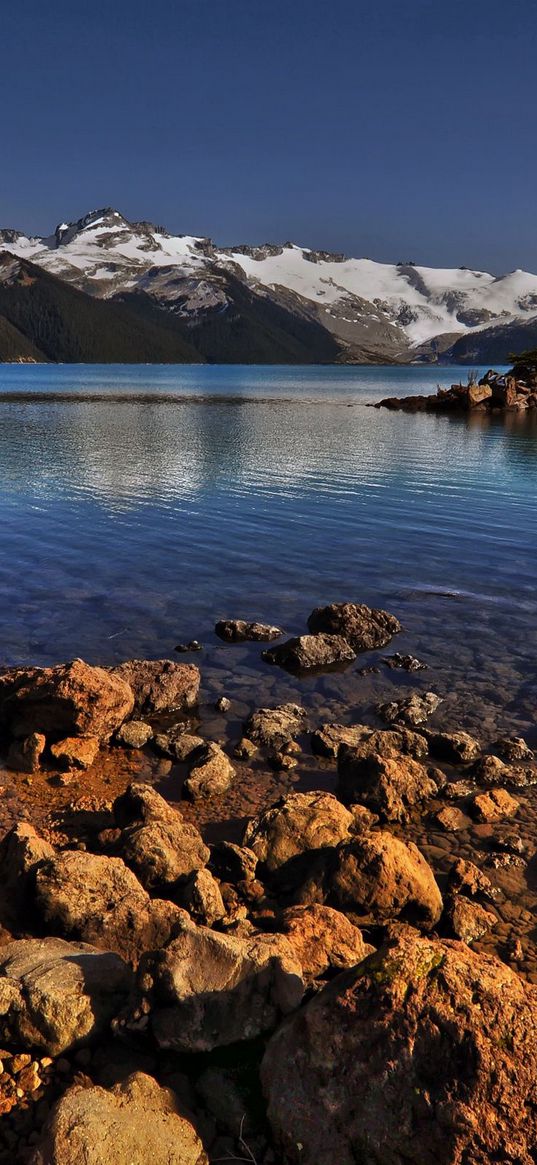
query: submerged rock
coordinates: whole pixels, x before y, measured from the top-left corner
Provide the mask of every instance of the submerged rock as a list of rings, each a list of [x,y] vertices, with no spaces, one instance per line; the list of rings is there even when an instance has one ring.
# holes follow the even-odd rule
[[[318,633],[320,634],[304,635],[290,639],[282,644],[263,652],[263,659],[272,664],[276,664],[292,672],[298,672],[317,669],[334,665],[353,661],[356,657],[356,653],[346,640],[341,635]]]
[[[117,954],[101,951],[86,944],[64,941],[58,938],[15,940],[0,948],[0,1032],[2,1040],[27,1048],[38,1048],[50,1055],[56,1056],[105,1032],[111,1021],[125,1003],[131,986],[131,970]]]
[[[328,606],[315,608],[308,618],[308,628],[313,634],[324,633],[343,637],[357,653],[385,646],[395,634],[402,630],[402,626],[396,617],[381,609],[373,609],[363,604],[345,603],[332,603]]]
[[[390,701],[379,705],[377,709],[379,716],[388,723],[403,724],[415,726],[425,723],[429,716],[433,714],[442,702],[442,698],[432,692],[427,692],[422,694],[415,693],[408,697],[395,701]]]
[[[408,672],[414,672],[428,669],[428,665],[423,661],[411,655],[406,655],[396,652],[393,656],[385,657],[383,662],[391,669],[395,669],[404,670]]]
[[[217,636],[227,642],[262,641],[269,641],[279,638],[283,633],[281,629],[275,626],[256,622],[249,622],[238,619],[228,619],[218,621],[215,626],[215,632]]]
[[[177,1100],[172,1091],[162,1087],[149,1075],[136,1073],[109,1090],[96,1086],[73,1085],[64,1095],[52,1113],[40,1142],[31,1159],[31,1165],[103,1165],[207,1165],[208,1159],[194,1127],[179,1111]]]
[[[515,1165],[532,1160],[537,1136],[537,1116],[533,1100],[537,1084],[537,993],[497,959],[473,953],[462,943],[421,938],[410,932],[400,935],[355,968],[340,975],[271,1038],[262,1066],[262,1080],[268,1103],[268,1115],[279,1151],[289,1165],[405,1165],[408,1161],[416,1165],[489,1165],[494,1159]]]

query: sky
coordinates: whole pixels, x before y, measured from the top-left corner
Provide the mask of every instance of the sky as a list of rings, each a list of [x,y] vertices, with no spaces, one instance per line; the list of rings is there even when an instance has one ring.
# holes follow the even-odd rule
[[[0,4],[1,70],[0,225],[43,235],[97,207],[113,205],[130,219],[150,219],[177,233],[208,235],[221,244],[287,241],[390,262],[407,261],[437,266],[469,266],[499,273],[521,267],[537,272],[537,89],[535,83],[537,11],[535,0],[216,0],[49,0]]]

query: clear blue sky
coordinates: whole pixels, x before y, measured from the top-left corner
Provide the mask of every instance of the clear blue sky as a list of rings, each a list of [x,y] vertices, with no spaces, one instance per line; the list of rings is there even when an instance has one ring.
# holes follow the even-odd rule
[[[409,260],[436,265],[468,265],[502,271],[521,266],[537,271],[536,197],[537,191],[537,5],[534,0],[224,0],[49,0],[21,0],[3,5],[0,20],[1,63],[0,224],[42,233],[99,205],[114,205],[130,218],[149,218],[182,233],[209,234],[220,243],[290,240],[390,261]]]

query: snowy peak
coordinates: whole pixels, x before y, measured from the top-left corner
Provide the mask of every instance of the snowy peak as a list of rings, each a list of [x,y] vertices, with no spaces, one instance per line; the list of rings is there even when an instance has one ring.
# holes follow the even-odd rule
[[[51,236],[34,239],[14,230],[0,231],[0,248],[33,262],[101,299],[141,292],[160,306],[187,317],[224,309],[228,299],[226,281],[239,280],[249,291],[282,309],[307,316],[336,336],[350,356],[358,348],[398,359],[421,345],[445,348],[455,338],[496,327],[528,322],[537,316],[537,276],[519,269],[503,276],[463,268],[443,269],[417,266],[412,263],[389,264],[303,247],[291,242],[217,248],[209,238],[174,234],[149,220],[129,221],[114,207],[102,207],[73,222],[61,222]]]

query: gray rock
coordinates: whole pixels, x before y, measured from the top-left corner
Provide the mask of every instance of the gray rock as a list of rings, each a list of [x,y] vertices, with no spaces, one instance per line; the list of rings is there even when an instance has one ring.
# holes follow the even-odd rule
[[[181,664],[166,659],[157,661],[143,660],[130,660],[108,670],[109,674],[124,680],[133,690],[136,710],[146,716],[191,707],[197,703],[200,681],[199,669],[194,664]]]
[[[125,1003],[131,986],[131,971],[125,962],[115,954],[98,950],[92,946],[50,938],[14,941],[0,948],[0,1034],[3,1042],[9,1041],[25,1048],[37,1048],[52,1056],[57,1056],[104,1033],[115,1015]]]
[[[52,1113],[40,1143],[31,1159],[30,1165],[142,1165],[207,1165],[208,1160],[200,1140],[191,1122],[179,1113],[176,1097],[171,1090],[163,1088],[151,1077],[137,1072],[109,1091],[97,1086],[74,1085],[65,1093]]]
[[[150,725],[143,721],[136,720],[132,720],[123,724],[116,735],[116,740],[121,744],[127,747],[135,749],[142,749],[153,738],[153,731]]]
[[[388,723],[403,724],[413,727],[425,723],[429,716],[433,714],[443,700],[433,692],[427,692],[422,694],[415,693],[408,697],[403,698],[397,701],[391,701],[379,705],[377,709],[379,716]]]
[[[313,634],[322,633],[341,636],[358,652],[369,650],[385,646],[395,634],[401,631],[402,627],[397,618],[383,610],[369,608],[365,604],[343,603],[336,603],[323,607],[316,608],[308,618],[308,628]]]
[[[299,1006],[304,992],[302,969],[289,942],[281,935],[258,934],[239,938],[196,926],[190,922],[166,948],[147,955],[140,965],[139,981],[146,1006],[141,1007],[142,1012],[149,1010],[149,1027],[158,1047],[179,1052],[206,1052],[220,1046],[251,1039],[273,1028],[281,1018]],[[140,1007],[136,1006],[126,1018],[126,1026],[137,1025]]]
[[[209,742],[203,747],[191,754],[189,773],[184,785],[184,790],[189,799],[194,801],[211,797],[225,792],[232,785],[235,775],[235,770],[228,757],[216,743]]]
[[[318,669],[352,661],[356,658],[356,653],[346,640],[342,636],[319,633],[314,635],[304,635],[290,639],[284,643],[262,653],[264,660],[272,664],[276,664],[292,672],[299,672]]]
[[[244,725],[245,736],[253,743],[263,748],[278,750],[293,741],[299,734],[305,730],[307,723],[307,715],[305,709],[298,705],[290,703],[272,708],[261,708],[252,713]]]
[[[215,633],[222,639],[227,642],[262,641],[269,641],[279,638],[283,633],[280,628],[271,625],[241,620],[226,619],[216,622]]]

